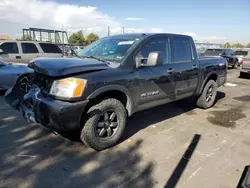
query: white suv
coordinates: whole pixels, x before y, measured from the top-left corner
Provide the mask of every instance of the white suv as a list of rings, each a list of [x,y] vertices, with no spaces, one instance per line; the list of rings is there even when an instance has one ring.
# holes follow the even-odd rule
[[[33,59],[40,57],[61,57],[64,55],[63,54],[61,50],[57,45],[50,43],[35,41],[22,41],[10,40],[0,41],[0,61],[8,62],[21,63],[28,63]]]

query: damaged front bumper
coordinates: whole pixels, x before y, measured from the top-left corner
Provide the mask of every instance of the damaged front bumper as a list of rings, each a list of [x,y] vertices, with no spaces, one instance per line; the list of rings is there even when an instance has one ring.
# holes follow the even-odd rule
[[[18,84],[11,89],[6,92],[5,97],[6,102],[15,109],[21,112],[21,113],[26,120],[30,122],[34,122],[54,131],[65,131],[78,129],[80,126],[83,111],[89,101],[73,102],[65,102],[53,99],[49,97],[44,97],[39,87],[34,86],[26,93],[21,90]]]

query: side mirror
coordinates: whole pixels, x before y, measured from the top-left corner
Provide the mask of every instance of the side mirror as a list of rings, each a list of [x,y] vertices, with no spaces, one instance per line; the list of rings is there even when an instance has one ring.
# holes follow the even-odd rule
[[[0,54],[3,54],[4,52],[1,48],[0,50]]]
[[[149,54],[147,62],[147,66],[158,66],[163,65],[163,59],[160,52],[153,52],[149,53]]]
[[[137,58],[136,61],[136,65],[137,69],[138,67],[142,67],[146,66],[148,67],[159,66],[163,64],[163,58],[161,54],[161,52],[151,52],[150,54],[149,52],[148,58]],[[144,62],[146,61],[146,63],[142,63]]]

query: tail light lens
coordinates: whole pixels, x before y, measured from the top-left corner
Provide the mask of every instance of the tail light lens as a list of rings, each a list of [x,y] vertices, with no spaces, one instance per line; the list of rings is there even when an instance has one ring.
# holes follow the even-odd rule
[[[238,63],[241,65],[243,65],[243,60],[242,60]]]

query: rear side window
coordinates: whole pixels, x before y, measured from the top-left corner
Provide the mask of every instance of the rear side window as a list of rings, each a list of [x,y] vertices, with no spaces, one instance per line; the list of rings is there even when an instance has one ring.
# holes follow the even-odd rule
[[[248,55],[248,52],[246,51],[235,51],[235,55],[246,56]]]
[[[31,43],[21,43],[22,50],[24,54],[33,53],[39,53],[37,48],[35,44]]]
[[[44,52],[45,53],[62,53],[62,52],[58,46],[53,44],[41,43],[39,43],[39,44]]]
[[[171,41],[171,61],[174,62],[179,62],[192,61],[192,54],[190,40],[188,38],[178,37],[174,37]]]
[[[5,55],[6,54],[17,54],[19,53],[17,43],[13,42],[5,42],[7,43],[3,43],[0,47],[0,49],[2,49]]]

